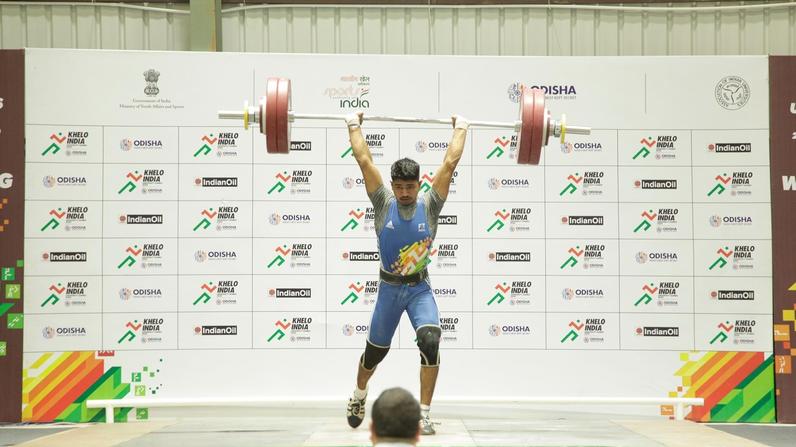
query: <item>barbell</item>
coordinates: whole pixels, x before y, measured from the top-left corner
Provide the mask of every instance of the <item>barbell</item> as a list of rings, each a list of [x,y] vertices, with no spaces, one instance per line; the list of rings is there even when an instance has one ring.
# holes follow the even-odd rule
[[[244,129],[248,129],[252,124],[257,124],[261,133],[266,136],[266,149],[269,154],[281,153],[286,154],[290,152],[291,125],[296,120],[342,120],[346,116],[339,114],[317,114],[299,113],[292,110],[291,91],[291,81],[285,78],[269,77],[266,83],[265,96],[261,97],[258,105],[252,107],[246,102],[242,111],[218,111],[219,119],[230,119],[243,120]],[[518,164],[539,164],[542,150],[551,136],[559,138],[563,145],[566,133],[586,135],[590,134],[591,128],[567,125],[565,114],[558,120],[552,119],[550,111],[545,107],[545,97],[542,90],[522,87],[519,102],[519,120],[512,122],[471,121],[469,125],[478,127],[510,129],[517,133]],[[379,121],[452,125],[452,118],[443,119],[364,115],[363,121]]]

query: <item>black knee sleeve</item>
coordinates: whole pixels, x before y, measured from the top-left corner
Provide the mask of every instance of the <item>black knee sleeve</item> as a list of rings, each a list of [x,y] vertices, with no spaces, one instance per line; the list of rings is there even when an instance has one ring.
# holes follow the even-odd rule
[[[441,328],[436,326],[422,326],[417,331],[417,343],[421,356],[421,364],[425,366],[439,366],[439,345],[441,337]]]
[[[373,370],[384,358],[387,354],[390,348],[377,346],[372,344],[368,341],[366,341],[366,347],[364,352],[361,357],[360,362],[363,367],[368,370]]]

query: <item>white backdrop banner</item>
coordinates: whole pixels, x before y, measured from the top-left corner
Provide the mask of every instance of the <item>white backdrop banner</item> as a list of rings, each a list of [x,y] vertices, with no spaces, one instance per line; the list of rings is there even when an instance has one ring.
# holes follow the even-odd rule
[[[442,363],[436,395],[481,398],[519,396],[705,396],[697,386],[730,369],[737,384],[765,366],[772,343],[767,59],[763,57],[657,57],[588,58],[307,55],[28,50],[26,54],[26,298],[25,363],[27,376],[40,382],[69,362],[101,362],[102,375],[88,376],[80,383],[97,384],[113,370],[133,395],[340,397],[341,408],[351,388],[377,294],[378,263],[358,254],[376,251],[373,213],[342,122],[295,122],[291,155],[267,155],[263,136],[216,117],[216,112],[259,101],[269,75],[292,79],[294,110],[312,113],[366,113],[444,117],[457,113],[472,119],[512,121],[517,117],[518,85],[542,87],[554,117],[565,112],[570,123],[594,127],[590,136],[570,136],[565,145],[551,139],[539,166],[516,166],[516,137],[502,130],[472,129],[442,215],[429,271],[443,326]],[[421,162],[422,188],[428,188],[448,144],[450,128],[364,122],[363,131],[386,181],[392,161],[405,156]],[[392,342],[393,349],[373,379],[372,390],[401,385],[417,391],[418,356],[410,323],[404,319]],[[73,395],[60,412],[36,407],[48,392],[30,389],[25,416],[31,420],[67,418],[78,397]],[[68,357],[75,351],[96,351],[87,358]]]

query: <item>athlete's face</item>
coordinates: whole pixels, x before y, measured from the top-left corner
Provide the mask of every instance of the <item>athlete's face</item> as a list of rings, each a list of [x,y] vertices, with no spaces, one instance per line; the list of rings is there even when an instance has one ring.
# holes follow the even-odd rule
[[[392,190],[398,202],[403,205],[411,205],[416,201],[420,187],[420,182],[412,180],[394,180],[391,182]]]

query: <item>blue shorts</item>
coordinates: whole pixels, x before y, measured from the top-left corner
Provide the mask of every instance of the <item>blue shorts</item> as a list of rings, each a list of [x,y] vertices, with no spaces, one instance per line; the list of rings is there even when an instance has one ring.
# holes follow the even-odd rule
[[[440,326],[438,309],[428,279],[412,286],[406,285],[393,285],[380,280],[377,301],[372,315],[369,329],[368,340],[371,344],[382,347],[389,347],[393,336],[404,311],[406,311],[415,330],[422,326]]]

